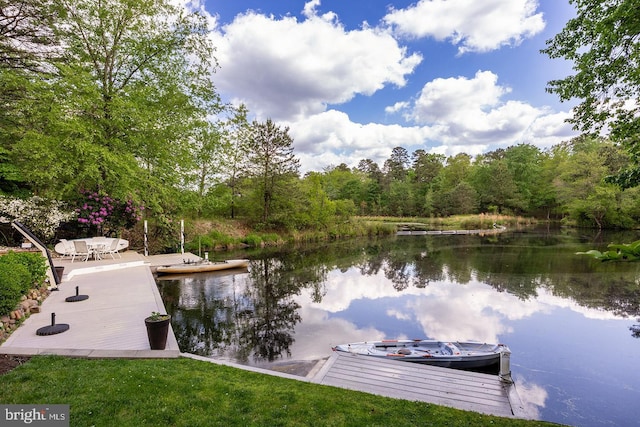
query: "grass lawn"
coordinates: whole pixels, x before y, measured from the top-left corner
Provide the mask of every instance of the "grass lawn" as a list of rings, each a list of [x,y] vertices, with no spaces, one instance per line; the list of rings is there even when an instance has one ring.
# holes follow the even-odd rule
[[[70,404],[71,426],[318,426],[524,426],[551,425],[541,422],[507,419],[451,409],[436,405],[392,399],[341,389],[271,376],[185,358],[162,360],[129,360],[117,359],[105,360],[73,359],[54,356],[38,356],[0,377],[0,401],[4,404]]]

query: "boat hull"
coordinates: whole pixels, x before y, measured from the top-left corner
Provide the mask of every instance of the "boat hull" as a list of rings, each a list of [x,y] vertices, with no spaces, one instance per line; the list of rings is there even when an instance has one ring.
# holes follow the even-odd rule
[[[228,260],[221,262],[212,262],[190,263],[162,266],[157,267],[156,272],[158,274],[191,274],[195,273],[216,271],[240,268],[246,268],[249,264],[249,260],[245,259],[238,259],[236,260]]]
[[[463,369],[477,369],[489,367],[499,364],[501,352],[509,350],[507,346],[500,344],[491,344],[475,342],[446,342],[434,340],[390,340],[386,341],[378,341],[362,342],[338,345],[333,350],[371,357],[381,358],[400,361],[418,363],[450,368]]]

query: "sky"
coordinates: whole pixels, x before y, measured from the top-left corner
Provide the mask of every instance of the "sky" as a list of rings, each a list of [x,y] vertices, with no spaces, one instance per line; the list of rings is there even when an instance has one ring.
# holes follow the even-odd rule
[[[403,147],[410,154],[419,149],[448,156],[463,152],[473,156],[500,148],[526,143],[545,149],[577,135],[566,121],[577,102],[560,103],[558,97],[545,91],[548,81],[572,75],[572,64],[540,53],[546,42],[561,30],[575,12],[567,0],[283,0],[272,1],[242,0],[189,0],[189,6],[206,14],[213,30],[211,34],[219,67],[212,78],[224,101],[248,106],[251,120],[265,121],[271,119],[282,128],[288,127],[295,153],[301,164],[301,172],[320,171],[342,164],[355,168],[361,159],[370,159],[382,166],[395,147]]]

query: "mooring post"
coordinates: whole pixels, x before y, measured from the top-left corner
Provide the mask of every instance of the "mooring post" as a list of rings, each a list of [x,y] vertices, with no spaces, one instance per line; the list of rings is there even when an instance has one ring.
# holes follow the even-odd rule
[[[180,242],[181,254],[185,255],[184,254],[184,246],[185,242],[184,227],[184,220],[182,219],[180,223]]]
[[[501,381],[510,384],[514,382],[511,376],[510,363],[510,357],[511,353],[508,348],[504,347],[500,353],[500,366],[499,377]]]
[[[148,247],[148,225],[147,220],[144,220],[144,255],[145,257],[148,256],[149,252]]]

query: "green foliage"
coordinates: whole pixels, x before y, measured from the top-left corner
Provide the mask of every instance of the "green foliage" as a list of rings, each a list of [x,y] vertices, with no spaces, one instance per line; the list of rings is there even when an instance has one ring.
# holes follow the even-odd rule
[[[44,258],[38,253],[19,253],[11,251],[9,253],[0,257],[0,315],[4,315],[15,309],[16,305],[20,302],[21,297],[25,294],[35,285],[42,283],[46,276],[46,266]]]
[[[250,213],[252,220],[266,227],[277,226],[291,227],[295,225],[292,217],[297,206],[292,204],[292,195],[295,200],[295,179],[297,179],[299,168],[299,161],[293,153],[293,139],[289,136],[289,127],[281,128],[270,119],[263,123],[253,121],[246,140],[244,149],[246,156],[244,168],[249,178],[244,187],[252,203],[244,208],[248,208],[251,204],[256,205],[260,209],[253,209]]]
[[[610,250],[602,252],[597,250],[591,250],[584,252],[577,252],[578,255],[587,255],[601,261],[635,261],[640,260],[640,240],[627,244],[609,244],[608,247]]]
[[[5,315],[16,308],[23,294],[22,283],[28,283],[29,277],[30,275],[24,266],[18,265],[13,268],[9,265],[0,263],[0,315]]]
[[[206,143],[212,140],[207,118],[218,114],[223,108],[211,79],[211,73],[216,68],[213,47],[207,37],[207,22],[201,15],[185,13],[182,7],[165,0],[108,0],[97,2],[88,0],[50,2],[57,9],[40,22],[59,43],[63,60],[52,61],[43,66],[53,72],[38,76],[31,76],[21,88],[24,96],[18,99],[7,114],[0,113],[0,120],[11,121],[14,132],[6,137],[8,153],[4,153],[11,167],[2,167],[7,186],[22,177],[35,193],[73,201],[81,188],[89,188],[122,200],[142,189],[141,200],[154,216],[165,216],[177,212],[175,192],[184,184],[191,184],[184,174],[206,160],[196,156],[214,152]]]
[[[637,0],[616,0],[604,2],[600,0],[570,0],[576,7],[576,16],[567,22],[563,30],[552,39],[547,41],[547,48],[542,51],[552,58],[562,58],[573,62],[574,74],[562,79],[550,81],[547,90],[558,95],[562,101],[578,98],[581,102],[573,111],[572,121],[575,128],[587,133],[598,134],[604,129],[609,130],[611,139],[624,144],[633,157],[634,164],[627,170],[618,172],[613,180],[625,187],[639,185],[640,140],[637,133],[640,128],[640,106],[637,101],[640,90],[640,45],[638,41],[640,22]]]
[[[255,234],[249,234],[242,239],[242,243],[243,243],[250,247],[260,247],[263,241],[261,237]]]
[[[185,249],[197,253],[201,251],[214,251],[216,248],[233,246],[237,241],[236,239],[221,232],[216,230],[212,230],[206,234],[197,235],[185,243]]]
[[[40,284],[45,280],[47,271],[47,265],[46,260],[40,253],[20,252],[9,251],[8,253],[0,257],[0,265],[3,265],[7,268],[12,268],[6,266],[14,266],[19,265],[25,267],[29,274],[29,278],[27,282],[22,284],[23,291],[26,292],[34,286]]]

